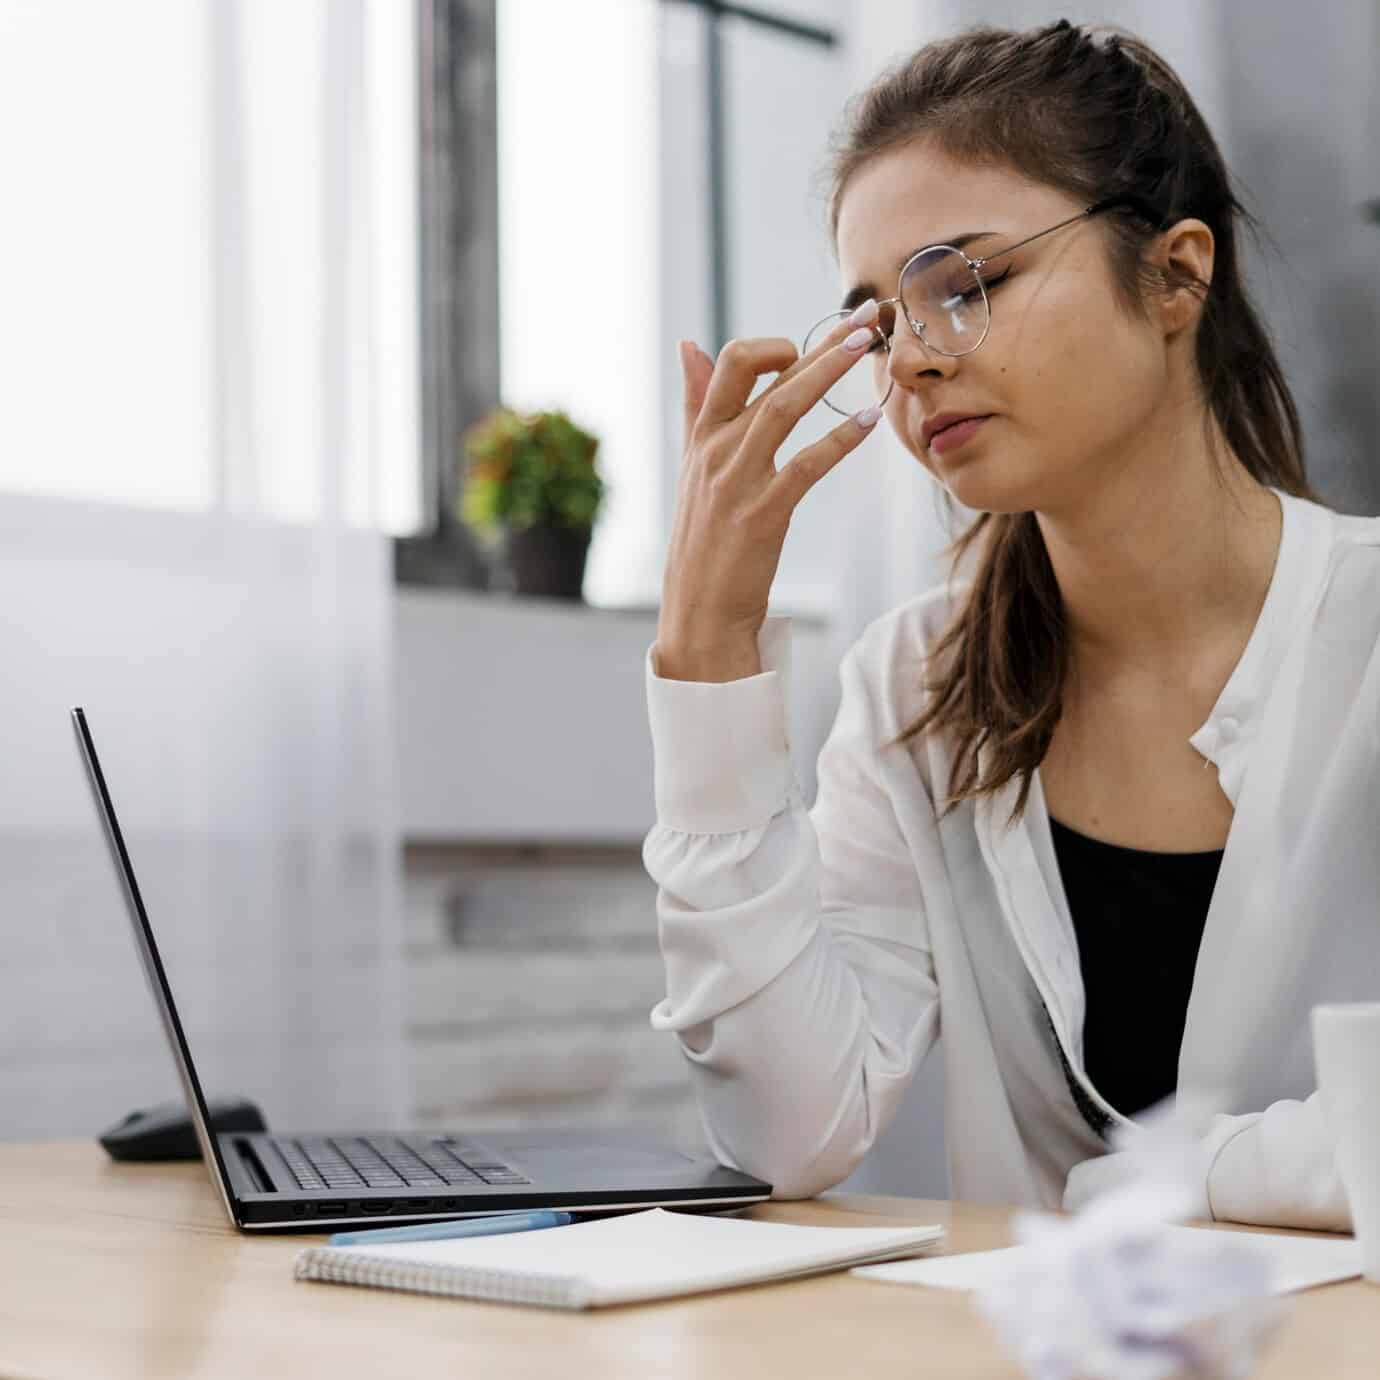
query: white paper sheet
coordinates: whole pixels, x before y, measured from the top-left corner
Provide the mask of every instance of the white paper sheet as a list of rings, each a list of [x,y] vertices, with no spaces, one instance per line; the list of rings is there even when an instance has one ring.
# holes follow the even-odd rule
[[[1217,1233],[1264,1254],[1272,1267],[1273,1293],[1284,1294],[1360,1275],[1360,1252],[1352,1237],[1325,1238],[1236,1231]],[[852,1268],[850,1274],[891,1283],[921,1285],[964,1291],[980,1289],[997,1279],[1006,1267],[1033,1249],[1027,1245],[995,1250]],[[1172,1234],[1215,1230],[1210,1228],[1176,1226],[1165,1228]]]

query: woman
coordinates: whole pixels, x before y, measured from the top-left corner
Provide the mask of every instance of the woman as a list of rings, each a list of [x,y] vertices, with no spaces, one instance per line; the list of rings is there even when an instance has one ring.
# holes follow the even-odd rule
[[[1245,293],[1237,253],[1238,204],[1216,144],[1174,72],[1139,40],[1061,23],[1021,34],[981,27],[923,48],[862,93],[835,157],[830,224],[853,315],[801,358],[788,340],[735,339],[717,359],[685,348],[686,446],[657,639],[646,660],[659,812],[642,854],[655,882],[669,994],[652,1016],[685,1050],[714,1152],[796,1198],[843,1180],[883,1129],[942,1025],[951,1187],[958,1197],[1074,1208],[1122,1173],[1108,1132],[1176,1089],[1213,1098],[1199,1215],[1287,1226],[1348,1229],[1350,1219],[1315,1090],[1307,1018],[1312,1003],[1380,996],[1380,521],[1333,514],[1308,491],[1297,415],[1273,348]],[[766,617],[768,594],[794,505],[869,434],[859,415],[776,469],[775,453],[795,424],[849,369],[876,370],[891,430],[952,497],[981,514],[955,546],[972,571],[876,619],[842,659],[839,713],[819,759],[818,800],[807,813],[793,777],[784,722],[787,620]],[[967,291],[913,287],[898,271],[973,228]],[[985,419],[931,443],[931,431],[957,415]],[[748,406],[758,375],[776,371],[772,384]]]

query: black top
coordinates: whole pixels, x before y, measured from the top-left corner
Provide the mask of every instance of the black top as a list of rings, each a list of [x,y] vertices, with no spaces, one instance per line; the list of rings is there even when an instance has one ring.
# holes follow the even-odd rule
[[[1077,938],[1085,993],[1084,1064],[1088,1079],[1109,1104],[1128,1118],[1176,1090],[1177,1067],[1198,950],[1223,850],[1188,853],[1159,853],[1105,843],[1075,831],[1050,817],[1054,847]]]

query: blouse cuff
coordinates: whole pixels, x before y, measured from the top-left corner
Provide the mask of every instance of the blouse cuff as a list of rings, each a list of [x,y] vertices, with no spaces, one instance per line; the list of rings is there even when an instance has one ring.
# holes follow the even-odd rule
[[[654,784],[658,823],[667,829],[694,834],[728,833],[763,827],[787,806],[795,786],[789,743],[786,686],[789,673],[790,617],[766,617],[757,637],[763,673],[723,683],[683,681],[658,677],[653,662],[653,643],[645,655],[645,681],[654,757]]]

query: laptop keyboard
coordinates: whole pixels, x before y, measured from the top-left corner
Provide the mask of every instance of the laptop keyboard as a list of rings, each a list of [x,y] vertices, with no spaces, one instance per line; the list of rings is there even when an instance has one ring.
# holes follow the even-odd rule
[[[505,1163],[462,1159],[447,1143],[428,1139],[319,1137],[294,1139],[277,1137],[273,1141],[302,1189],[429,1187],[479,1185],[506,1186],[528,1184],[530,1180]]]

